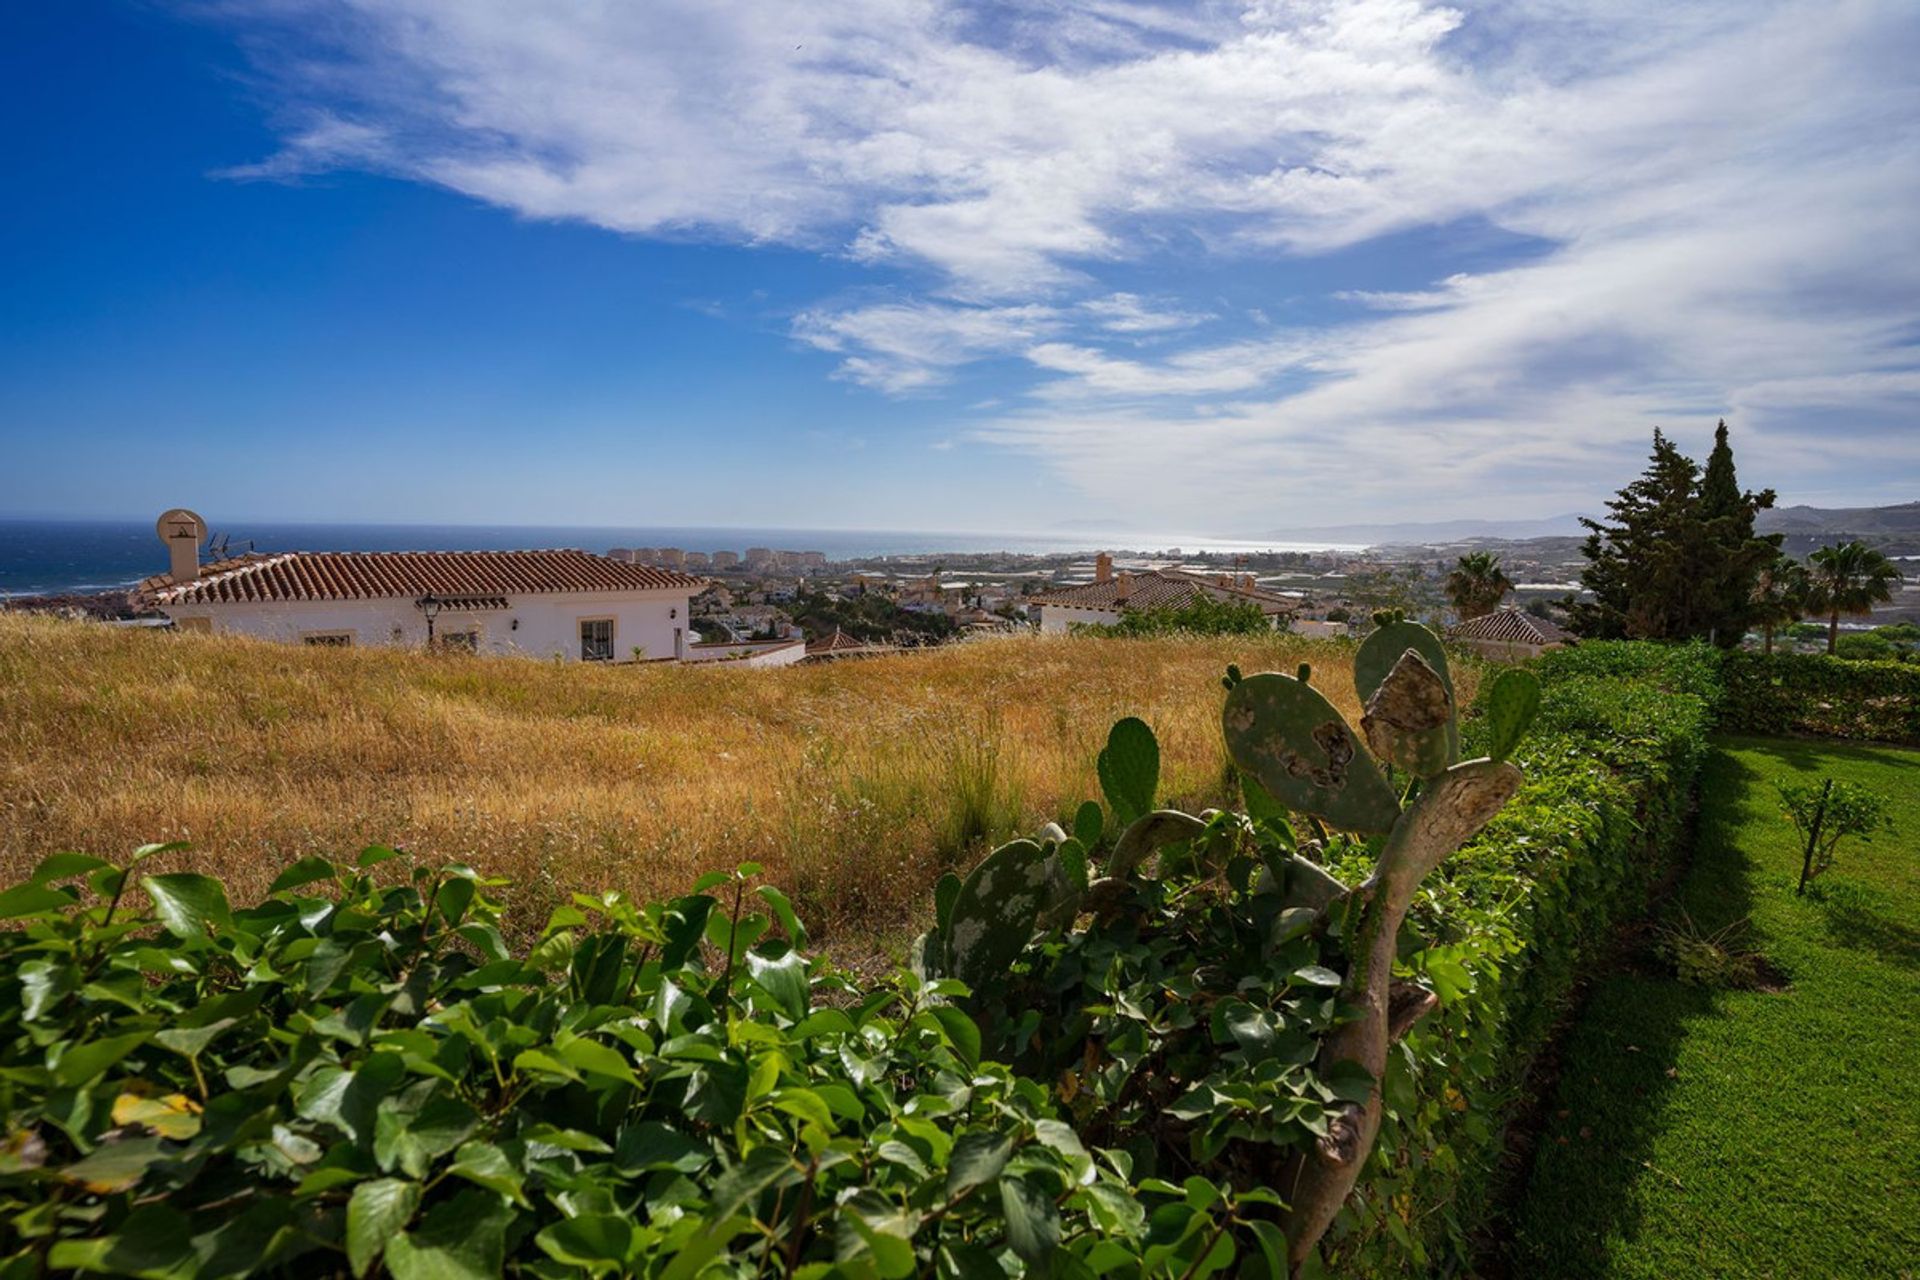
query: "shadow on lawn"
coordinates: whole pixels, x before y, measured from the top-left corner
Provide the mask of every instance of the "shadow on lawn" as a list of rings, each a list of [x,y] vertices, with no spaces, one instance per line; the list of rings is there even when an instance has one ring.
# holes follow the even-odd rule
[[[1607,1241],[1638,1235],[1642,1211],[1635,1187],[1652,1178],[1686,1190],[1676,1177],[1649,1160],[1675,1080],[1679,1049],[1691,1023],[1723,1015],[1717,991],[1681,983],[1652,955],[1646,931],[1629,943],[1619,968],[1597,981],[1564,1044],[1553,1105],[1539,1141],[1507,1253],[1487,1273],[1516,1277],[1600,1277],[1610,1274]],[[1753,906],[1752,865],[1735,838],[1743,812],[1757,800],[1761,774],[1718,749],[1704,765],[1700,781],[1703,803],[1696,828],[1691,865],[1671,901],[1658,910],[1658,918],[1671,924],[1683,909],[1699,933],[1708,934],[1750,917]],[[1767,939],[1749,928],[1739,943],[1763,949]]]
[[[1771,738],[1737,738],[1727,741],[1732,748],[1768,755],[1794,771],[1809,773],[1829,772],[1836,756],[1847,760],[1905,768],[1911,767],[1912,751],[1866,744],[1845,743],[1823,738]]]
[[[1920,969],[1920,929],[1882,914],[1878,908],[1891,899],[1865,886],[1838,878],[1828,883],[1824,877],[1808,887],[1807,897],[1822,907],[1828,939],[1834,945],[1852,950],[1869,952],[1889,963],[1912,969]]]

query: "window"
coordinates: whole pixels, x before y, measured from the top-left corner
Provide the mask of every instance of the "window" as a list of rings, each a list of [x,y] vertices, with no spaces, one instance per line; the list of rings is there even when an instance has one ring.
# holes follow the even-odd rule
[[[303,634],[302,639],[304,644],[312,646],[339,647],[350,647],[354,641],[353,633],[348,630],[338,632],[315,632]]]
[[[462,631],[450,631],[441,633],[438,639],[440,647],[449,651],[473,654],[478,652],[478,631],[469,629]]]
[[[614,656],[614,628],[613,619],[586,619],[580,622],[581,655],[582,661],[611,661]]]

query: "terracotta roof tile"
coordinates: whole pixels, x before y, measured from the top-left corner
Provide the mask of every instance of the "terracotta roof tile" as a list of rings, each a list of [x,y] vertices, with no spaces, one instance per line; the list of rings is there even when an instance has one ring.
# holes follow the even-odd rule
[[[1551,621],[1538,618],[1519,609],[1504,607],[1485,615],[1456,624],[1448,632],[1450,639],[1537,645],[1564,644],[1571,639],[1568,633]]]
[[[609,592],[675,588],[698,591],[706,580],[676,571],[628,563],[580,550],[445,552],[294,552],[268,555],[250,554],[205,565],[196,581],[177,585],[168,573],[149,577],[135,593],[153,606],[204,603],[413,598],[428,594],[449,598],[449,607],[501,607],[493,602],[507,595],[573,592]]]
[[[846,655],[860,653],[874,653],[890,651],[894,646],[866,642],[847,635],[837,628],[830,635],[806,641],[806,654],[810,657]]]

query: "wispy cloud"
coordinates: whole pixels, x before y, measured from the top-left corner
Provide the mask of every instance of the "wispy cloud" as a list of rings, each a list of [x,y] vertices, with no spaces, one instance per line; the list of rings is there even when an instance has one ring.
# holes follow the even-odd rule
[[[1215,318],[1209,313],[1183,310],[1177,304],[1153,302],[1128,292],[1116,292],[1104,297],[1089,299],[1080,304],[1080,309],[1095,320],[1102,329],[1119,334],[1156,334],[1191,328]]]
[[[1026,373],[980,438],[1043,458],[1086,494],[1139,493],[1157,518],[1253,519],[1288,503],[1318,511],[1369,496],[1417,512],[1456,512],[1476,484],[1518,487],[1548,512],[1614,483],[1653,421],[1738,413],[1749,465],[1795,467],[1812,482],[1913,483],[1920,297],[1919,9],[1906,0],[1495,0],[1459,8],[1416,0],[1251,0],[1247,3],[960,4],[957,0],[852,0],[828,6],[709,0],[556,8],[499,0],[280,0],[234,12],[286,95],[284,150],[236,173],[271,178],[354,164],[437,184],[536,218],[574,219],[624,233],[795,245],[867,265],[886,300],[820,301],[792,322],[801,343],[837,356],[837,376],[884,394],[933,395],[969,364],[993,359]],[[1324,289],[1325,310],[1307,324],[1253,325],[1212,299],[1120,283],[1178,240],[1222,260],[1281,263],[1472,218],[1539,247],[1466,274]]]

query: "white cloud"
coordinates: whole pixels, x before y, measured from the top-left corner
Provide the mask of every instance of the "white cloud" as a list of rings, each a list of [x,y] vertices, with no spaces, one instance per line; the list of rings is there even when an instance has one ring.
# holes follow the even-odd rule
[[[839,376],[889,392],[915,391],[944,383],[952,369],[972,361],[1012,350],[1053,331],[1059,322],[1056,309],[1039,304],[993,307],[933,302],[890,302],[837,309],[816,309],[795,318],[792,332],[802,341],[825,352],[848,353],[839,367]]]
[[[1748,468],[1792,467],[1811,482],[1912,483],[1920,293],[1919,9],[1908,0],[1499,0],[1451,7],[1419,0],[1256,0],[1250,3],[961,4],[959,0],[859,0],[803,7],[763,0],[675,0],[559,8],[499,0],[281,0],[233,10],[286,93],[286,148],[244,172],[279,177],[353,163],[447,187],[533,217],[579,220],[623,233],[795,244],[866,264],[898,291],[883,303],[820,303],[794,320],[796,338],[839,357],[837,375],[886,393],[929,393],[976,360],[1020,361],[1029,395],[979,435],[1048,460],[1087,495],[1129,491],[1166,518],[1250,519],[1287,502],[1328,509],[1365,497],[1447,515],[1472,506],[1477,484],[1523,488],[1544,511],[1613,486],[1652,425],[1737,412]],[[1402,286],[1324,290],[1359,309],[1325,308],[1307,325],[1223,318],[1230,306],[1173,292],[1129,293],[1116,278],[1180,242],[1228,259],[1283,261],[1467,219],[1534,243],[1526,259]]]
[[[1191,328],[1214,318],[1210,313],[1181,310],[1177,305],[1154,303],[1128,292],[1116,292],[1101,298],[1088,299],[1080,304],[1080,309],[1094,318],[1102,329],[1121,334],[1153,334]]]

